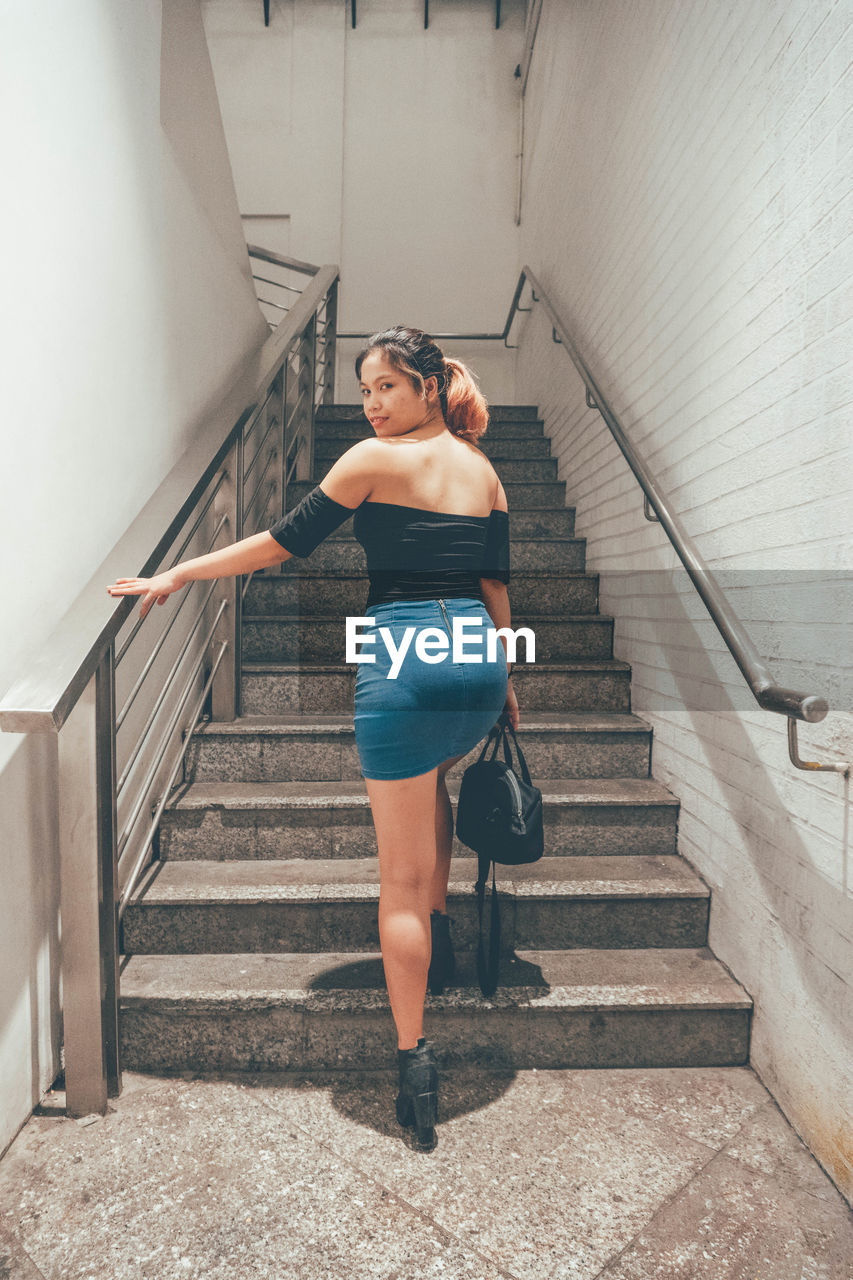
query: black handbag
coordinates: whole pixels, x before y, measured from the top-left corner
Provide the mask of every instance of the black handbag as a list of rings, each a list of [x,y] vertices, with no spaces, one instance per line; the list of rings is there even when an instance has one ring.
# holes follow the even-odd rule
[[[495,880],[495,864],[520,865],[537,861],[544,853],[542,791],[532,784],[527,764],[507,714],[503,712],[488,736],[479,758],[466,769],[462,777],[456,813],[456,833],[459,840],[478,854],[478,878],[476,883],[479,923],[477,970],[481,990],[486,997],[492,995],[498,986],[500,955],[500,909]],[[483,917],[486,883],[491,864],[492,871],[489,952],[486,958],[483,937]],[[522,776],[513,768],[507,731],[512,734]],[[503,740],[504,762],[497,759],[498,746]],[[484,758],[491,742],[494,747],[488,759]]]

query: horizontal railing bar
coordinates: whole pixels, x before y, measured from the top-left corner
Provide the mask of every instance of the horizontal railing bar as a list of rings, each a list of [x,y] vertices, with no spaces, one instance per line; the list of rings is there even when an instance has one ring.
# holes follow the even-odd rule
[[[188,731],[185,737],[178,755],[164,787],[163,793],[156,808],[144,843],[124,889],[120,896],[118,906],[118,919],[122,918],[129,900],[135,888],[144,865],[145,858],[169,798],[174,780],[185,756],[192,738],[192,732]],[[191,717],[193,727],[197,722],[202,708],[222,659],[228,647],[228,640],[222,642],[212,666],[210,674],[204,686]]]
[[[290,482],[292,474],[296,466],[298,460],[298,456],[305,444],[305,439],[304,436],[298,438],[297,446],[287,470],[285,477],[285,489]]]
[[[225,478],[224,470],[220,475],[216,484],[185,538],[181,546],[175,554],[169,567],[173,568],[182,561],[186,549],[203,521]],[[116,670],[145,622],[143,617],[139,617],[116,655],[115,664]],[[206,550],[209,550],[222,525],[221,520]]]
[[[278,420],[277,416],[273,416],[263,437],[259,443],[256,449],[249,467],[244,471],[243,478],[243,482],[244,492],[246,483],[257,461],[263,454],[263,448],[271,432],[278,424]]]
[[[129,840],[164,754],[166,746],[171,738],[191,689],[193,680],[200,669],[209,645],[223,613],[228,603],[227,599],[223,599],[201,647],[198,658],[192,669],[189,682],[163,735],[160,740],[160,747],[155,753],[152,765],[142,786],[129,818],[117,842],[117,857],[120,859]]]
[[[312,264],[253,245],[248,245],[247,248],[249,256],[273,264],[292,269],[305,274],[314,275],[318,274],[323,268]]]
[[[190,590],[186,591],[183,597],[173,611],[170,619],[147,658],[123,706],[117,716],[115,727],[117,734],[122,727],[128,713],[163,647],[170,632],[180,617],[181,613],[192,597],[190,583]],[[227,520],[227,516],[223,516],[207,550],[209,551],[223,525]]]
[[[258,275],[253,272],[253,279],[260,282],[267,283],[275,287],[279,287],[296,294],[301,294],[302,290],[298,288],[276,280]]]
[[[299,393],[294,402],[293,409],[285,424],[285,434],[290,426],[301,402],[307,393],[308,384],[306,384]]]
[[[243,433],[243,444],[244,450],[247,443],[258,424],[263,418],[263,412],[270,400],[276,393],[276,386],[274,385],[269,388],[268,392],[263,400],[256,409],[249,425]]]
[[[7,732],[58,732],[134,607],[133,597],[112,597],[105,588],[121,574],[149,577],[165,556],[248,421],[284,363],[295,338],[302,333],[340,274],[337,265],[321,267],[278,327],[243,361],[238,374],[217,401],[218,408],[207,416],[196,437],[89,580],[65,614],[30,659],[25,670],[0,701],[0,730]]]
[[[252,509],[262,488],[263,482],[270,465],[277,457],[277,451],[273,450],[269,454],[267,462],[260,476],[257,484],[250,501],[244,504],[244,511],[243,516],[245,525],[247,521],[248,514]]]
[[[258,301],[265,305],[271,306],[285,312],[289,312],[290,308],[268,299],[259,296]]]
[[[145,743],[151,728],[171,688],[172,683],[179,670],[190,643],[204,617],[206,607],[217,585],[215,578],[208,589],[194,623],[177,656],[170,671],[163,682],[162,687],[143,728],[137,737],[136,744],[128,759],[116,785],[116,793],[117,797],[121,794]]]
[[[820,722],[829,711],[826,700],[818,696],[785,688],[776,683],[743,626],[723,594],[713,573],[674,514],[646,464],[624,432],[548,296],[529,267],[523,266],[518,285],[529,281],[535,297],[544,307],[561,344],[577,369],[600,413],[643,491],[757,701],[764,709],[811,722]],[[517,287],[513,305],[517,307],[522,288]]]
[[[430,330],[430,336],[436,340],[453,340],[457,341],[468,340],[488,340],[503,341],[504,333],[481,332],[477,333],[450,332],[442,333]],[[335,335],[337,339],[366,339],[372,337],[375,331],[361,332],[339,332]]]
[[[267,487],[264,497],[264,502],[261,511],[265,511],[271,497],[275,494],[276,484],[275,480],[272,480]],[[259,529],[255,532],[262,532],[266,530]]]

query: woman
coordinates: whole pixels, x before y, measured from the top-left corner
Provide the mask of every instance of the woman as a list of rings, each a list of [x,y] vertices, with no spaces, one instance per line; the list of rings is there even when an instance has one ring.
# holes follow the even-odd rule
[[[505,491],[490,462],[475,443],[488,426],[487,405],[467,367],[449,358],[420,330],[401,326],[373,335],[355,361],[365,412],[376,434],[351,446],[304,499],[272,528],[148,579],[120,579],[108,589],[113,595],[142,594],[141,615],[192,580],[249,573],[310,551],[354,512],[353,531],[366,550],[370,584],[360,650],[376,660],[359,660],[355,696],[355,737],[376,831],[380,873],[379,932],[389,998],[397,1031],[400,1087],[395,1108],[401,1125],[415,1125],[421,1145],[434,1146],[438,1082],[433,1047],[423,1038],[423,1010],[427,981],[438,992],[455,971],[445,908],[453,832],[452,810],[445,780],[446,771],[482,740],[504,711],[515,729],[520,718],[503,648],[496,647],[489,662],[486,631],[510,626],[508,513]],[[451,641],[457,623],[466,623],[466,647],[455,661]],[[424,647],[404,641],[422,631]],[[471,642],[481,628],[481,646]]]

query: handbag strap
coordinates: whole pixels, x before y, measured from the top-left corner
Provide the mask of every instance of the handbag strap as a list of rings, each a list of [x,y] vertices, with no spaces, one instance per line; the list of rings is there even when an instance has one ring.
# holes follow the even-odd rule
[[[500,721],[498,721],[489,732],[485,741],[479,757],[477,763],[482,762],[494,736],[494,741],[492,754],[489,758],[490,760],[494,759],[496,754],[501,735],[500,726]]]
[[[493,995],[498,986],[501,930],[500,908],[495,881],[495,862],[488,855],[478,854],[478,877],[476,885],[479,925],[477,959],[478,978],[482,992],[487,997]],[[483,919],[485,888],[490,863],[492,870],[492,889],[490,901],[489,953],[486,958],[483,936]]]
[[[502,723],[500,731],[503,744],[504,758],[508,767],[514,770],[507,731],[512,735],[514,745],[522,778],[527,785],[532,785],[529,770],[523,753],[512,726],[507,717]]]

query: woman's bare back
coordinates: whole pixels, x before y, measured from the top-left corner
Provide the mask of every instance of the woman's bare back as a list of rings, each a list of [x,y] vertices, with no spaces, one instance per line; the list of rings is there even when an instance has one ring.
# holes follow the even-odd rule
[[[404,437],[382,439],[381,468],[366,499],[372,502],[385,502],[462,515],[487,516],[495,504],[499,481],[492,464],[478,447],[447,432],[430,439],[408,440]]]

